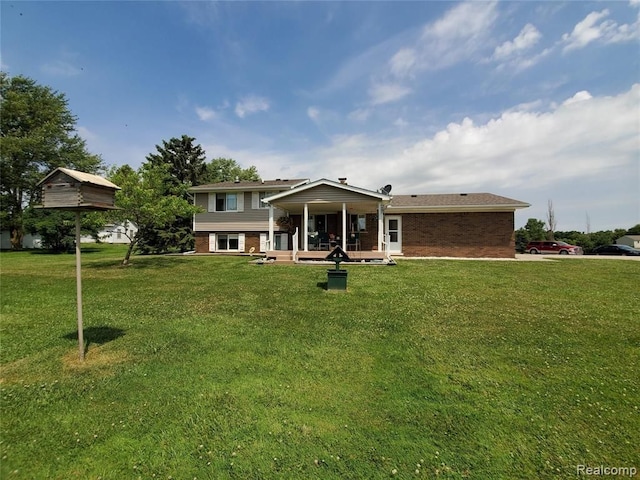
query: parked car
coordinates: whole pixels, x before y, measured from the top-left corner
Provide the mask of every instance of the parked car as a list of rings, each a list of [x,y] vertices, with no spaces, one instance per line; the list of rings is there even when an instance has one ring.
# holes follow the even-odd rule
[[[640,256],[640,250],[631,247],[626,245],[616,244],[609,245],[604,245],[598,247],[593,250],[593,254],[598,255],[623,255]]]
[[[526,247],[526,252],[532,254],[566,254],[579,255],[583,254],[582,247],[571,245],[565,242],[559,241],[535,241],[533,242],[529,242]]]

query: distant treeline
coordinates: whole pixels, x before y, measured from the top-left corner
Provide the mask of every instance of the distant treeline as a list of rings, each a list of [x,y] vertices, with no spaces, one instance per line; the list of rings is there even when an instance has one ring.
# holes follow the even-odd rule
[[[629,229],[620,229],[592,232],[587,233],[576,231],[552,231],[547,228],[547,224],[541,220],[530,218],[525,226],[515,231],[515,235],[516,251],[520,253],[524,252],[527,243],[531,241],[550,240],[564,241],[570,244],[582,247],[584,253],[591,253],[597,246],[612,244],[616,243],[617,239],[625,235],[640,235],[640,223]]]

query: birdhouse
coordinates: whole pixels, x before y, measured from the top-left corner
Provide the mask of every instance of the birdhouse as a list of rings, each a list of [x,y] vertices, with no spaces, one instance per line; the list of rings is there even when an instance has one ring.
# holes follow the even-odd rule
[[[51,208],[71,210],[106,210],[115,209],[115,192],[121,188],[99,176],[61,167],[48,174],[38,185],[42,188],[42,208]]]

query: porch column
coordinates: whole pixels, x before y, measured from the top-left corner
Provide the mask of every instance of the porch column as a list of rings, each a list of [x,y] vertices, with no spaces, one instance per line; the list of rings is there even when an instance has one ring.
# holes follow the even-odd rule
[[[274,209],[273,205],[269,204],[269,233],[268,240],[269,244],[267,250],[274,250]]]
[[[378,251],[382,251],[384,235],[384,218],[383,205],[380,201],[378,204],[378,216]]]
[[[308,231],[309,233],[308,224],[308,218],[309,216],[308,205],[306,202],[304,205],[304,210],[303,217],[304,215],[303,224],[303,250],[308,253]]]
[[[342,248],[346,253],[347,247],[347,210],[346,203],[343,202],[342,207]]]

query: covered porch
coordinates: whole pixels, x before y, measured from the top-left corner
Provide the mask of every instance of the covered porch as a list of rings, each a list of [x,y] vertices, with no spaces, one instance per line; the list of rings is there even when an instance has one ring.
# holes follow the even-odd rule
[[[343,182],[339,183],[322,179],[294,189],[268,197],[263,200],[269,207],[268,257],[274,248],[275,225],[286,221],[292,232],[290,247],[293,259],[306,258],[324,258],[335,246],[339,246],[350,255],[366,260],[367,256],[385,258],[384,217],[384,210],[391,200],[389,195],[351,186]],[[275,209],[283,210],[288,213],[286,218],[275,218]]]

